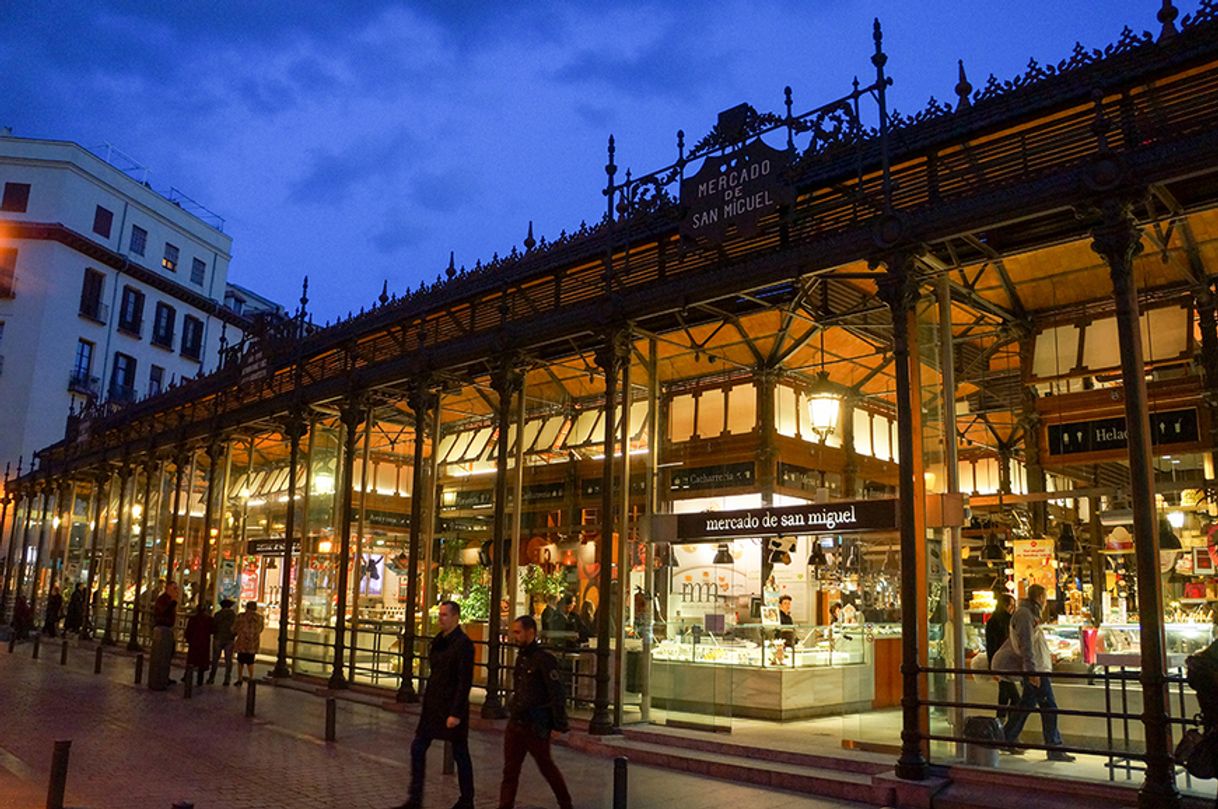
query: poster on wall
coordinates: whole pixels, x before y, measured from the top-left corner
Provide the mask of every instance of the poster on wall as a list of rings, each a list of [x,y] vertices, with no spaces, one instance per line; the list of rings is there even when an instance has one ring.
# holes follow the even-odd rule
[[[235,560],[229,559],[223,559],[220,566],[219,583],[219,595],[221,599],[230,599],[235,601],[238,599],[239,591],[237,571],[237,566]]]
[[[1013,568],[1018,597],[1023,598],[1032,584],[1040,584],[1045,588],[1047,599],[1052,600],[1056,598],[1056,569],[1053,563],[1055,556],[1055,541],[1048,538],[1013,540],[1014,558]]]

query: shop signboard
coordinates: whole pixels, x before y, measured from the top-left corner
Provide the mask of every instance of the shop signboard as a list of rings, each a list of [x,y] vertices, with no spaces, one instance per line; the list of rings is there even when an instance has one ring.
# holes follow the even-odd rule
[[[795,193],[784,172],[790,162],[790,153],[771,147],[758,138],[718,155],[707,156],[697,173],[683,179],[680,187],[682,215],[679,232],[684,237],[714,244],[722,241],[730,225],[734,225],[738,233],[747,236],[756,232],[760,219],[793,202]],[[749,111],[746,104],[720,114],[718,128],[738,132],[743,129],[742,123]]]
[[[897,499],[874,499],[797,505],[723,512],[709,512],[676,515],[676,542],[749,537],[855,533],[896,530]]]
[[[753,461],[700,467],[673,469],[670,480],[670,491],[696,490],[703,490],[751,486],[755,480],[755,470]]]
[[[259,539],[248,539],[246,545],[246,554],[251,555],[282,555],[285,548],[285,537],[271,537]],[[292,540],[292,553],[298,553],[300,549],[300,538],[298,537]]]
[[[587,498],[599,496],[601,492],[603,478],[583,478],[580,482],[580,488],[581,496]],[[642,475],[635,475],[630,478],[630,491],[632,495],[643,495],[646,490],[646,481]],[[620,492],[621,484],[621,476],[615,476],[614,481],[616,489]]]
[[[1128,447],[1125,417],[1106,418],[1049,425],[1047,432],[1049,455],[1073,455],[1078,454],[1123,451]],[[1178,444],[1193,444],[1200,440],[1200,432],[1198,410],[1194,407],[1150,413],[1151,438],[1153,446],[1166,446]]]
[[[374,525],[395,528],[408,529],[410,522],[409,514],[372,509],[367,509],[364,513],[365,521]]]

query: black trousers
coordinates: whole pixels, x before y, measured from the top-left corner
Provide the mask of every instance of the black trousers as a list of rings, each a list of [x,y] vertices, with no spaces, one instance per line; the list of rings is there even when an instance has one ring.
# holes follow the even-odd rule
[[[1000,679],[998,685],[999,689],[997,702],[998,706],[997,717],[1000,722],[1005,722],[1009,714],[1008,707],[1012,707],[1018,704],[1020,700],[1020,692],[1018,686],[1014,683],[1004,679]]]
[[[474,779],[467,737],[462,736],[451,741],[454,763],[456,768],[461,801],[472,805],[474,794]],[[408,798],[417,804],[421,802],[425,777],[426,761],[426,754],[433,740],[431,736],[419,734],[415,736],[410,748],[411,758],[411,778]]]
[[[499,801],[499,809],[514,809],[521,768],[526,754],[532,755],[542,775],[546,779],[555,795],[560,809],[572,809],[572,799],[561,773],[551,756],[551,744],[549,735],[539,736],[531,726],[510,721],[505,731],[504,742],[504,772]]]

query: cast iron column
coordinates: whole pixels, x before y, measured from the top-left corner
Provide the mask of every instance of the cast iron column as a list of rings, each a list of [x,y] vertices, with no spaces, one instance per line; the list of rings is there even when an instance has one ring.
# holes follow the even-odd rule
[[[214,514],[214,502],[216,498],[216,477],[225,448],[221,439],[213,438],[205,451],[209,459],[204,507],[202,546],[197,597],[195,601],[196,605],[206,604],[210,611],[212,599],[208,595],[208,583]]]
[[[41,506],[41,519],[39,530],[38,541],[32,574],[32,580],[30,589],[29,608],[31,616],[36,616],[39,581],[47,533],[47,529],[50,513],[51,484],[49,480],[44,483]]]
[[[5,497],[5,505],[12,503],[13,524],[11,528],[5,562],[3,589],[0,595],[0,623],[5,623],[9,614],[8,610],[13,578],[13,570],[17,541],[19,522],[18,513],[21,503],[24,498],[22,490],[17,487],[11,495],[6,484]]]
[[[396,701],[402,703],[418,702],[418,696],[414,684],[414,657],[416,638],[415,612],[418,606],[419,577],[429,575],[429,571],[422,563],[422,510],[426,480],[423,466],[426,434],[425,427],[433,396],[421,380],[411,389],[409,403],[414,415],[414,448],[412,476],[408,576],[401,667],[402,675]]]
[[[174,569],[177,552],[177,536],[179,525],[179,516],[183,479],[187,463],[187,451],[183,448],[178,451],[173,460],[175,468],[175,485],[170,522],[170,529],[167,541],[167,553],[165,578],[167,583],[175,581],[175,574]]]
[[[285,520],[285,545],[282,558],[280,621],[278,636],[276,663],[271,676],[278,678],[287,677],[292,674],[287,662],[288,627],[290,615],[291,573],[293,553],[292,549],[296,530],[296,507],[300,442],[308,426],[299,410],[293,410],[284,422],[284,433],[289,440],[288,502]]]
[[[1092,229],[1092,249],[1107,262],[1113,286],[1124,389],[1124,401],[1133,513],[1138,596],[1141,627],[1141,663],[1140,680],[1143,690],[1143,715],[1146,755],[1146,777],[1139,794],[1139,807],[1163,809],[1179,806],[1180,798],[1175,786],[1168,708],[1169,691],[1165,682],[1165,645],[1161,591],[1159,544],[1143,352],[1139,306],[1132,262],[1142,249],[1141,233],[1132,216],[1130,202],[1111,195],[1098,204],[1100,220]]]
[[[114,612],[118,582],[119,553],[124,543],[124,515],[126,504],[127,483],[134,469],[124,463],[120,468],[118,474],[120,488],[118,498],[116,526],[110,570],[106,620],[102,643],[106,645],[114,645],[116,641],[112,633]]]
[[[94,515],[91,533],[91,542],[85,600],[79,636],[83,639],[91,638],[93,634],[91,622],[97,619],[92,613],[93,593],[95,582],[100,586],[100,581],[97,577],[97,569],[100,565],[100,538],[103,532],[102,513],[108,499],[106,492],[110,479],[110,474],[107,469],[97,475],[95,483],[94,503]]]
[[[9,546],[7,550],[4,571],[4,580],[2,590],[0,594],[0,623],[2,623],[6,614],[6,605],[8,594],[13,552],[13,536],[11,535]],[[9,506],[14,500],[9,486],[10,464],[6,463],[3,484],[3,494],[0,498],[0,539],[2,539],[2,531],[8,515]],[[14,525],[16,522],[16,512],[14,508]]]
[[[24,579],[27,564],[26,560],[28,547],[30,543],[30,529],[32,520],[34,492],[27,492],[27,504],[23,529],[20,556],[17,567],[17,575],[13,589],[15,602],[17,596],[21,594],[24,583]]]
[[[366,413],[366,405],[362,398],[353,395],[345,399],[340,410],[340,419],[344,428],[343,467],[339,482],[342,487],[339,533],[340,544],[338,573],[335,585],[337,592],[333,670],[328,684],[331,689],[343,689],[350,686],[343,672],[349,563],[353,500],[353,482],[355,447],[357,439],[357,430]]]
[[[603,462],[602,467],[600,533],[598,544],[599,577],[596,636],[597,636],[594,711],[589,726],[589,733],[600,735],[612,733],[614,729],[610,707],[611,656],[609,647],[611,602],[614,558],[613,549],[614,517],[614,451],[617,419],[616,414],[617,382],[628,350],[622,331],[613,331],[608,334],[605,342],[596,353],[596,364],[603,370],[605,379],[604,430]]]
[[[927,763],[923,755],[919,718],[918,575],[916,563],[919,544],[925,540],[918,536],[915,511],[913,505],[916,492],[915,479],[914,440],[911,415],[917,404],[911,384],[909,323],[919,297],[917,280],[912,270],[912,256],[899,253],[884,259],[886,271],[878,283],[879,294],[892,312],[894,373],[896,385],[896,406],[898,418],[899,484],[898,524],[901,563],[900,579],[902,607],[902,717],[901,752],[896,769],[897,777],[909,780],[924,780],[927,776]]]
[[[497,394],[497,451],[491,558],[492,562],[488,638],[486,697],[481,714],[483,718],[497,719],[506,716],[499,693],[502,621],[501,604],[503,597],[503,579],[508,566],[504,551],[507,546],[508,466],[508,436],[512,415],[512,399],[521,384],[520,374],[511,366],[512,358],[505,358],[492,377],[492,385]]]
[[[149,460],[144,466],[144,482],[140,528],[138,536],[137,568],[135,582],[133,612],[130,635],[127,646],[128,650],[135,652],[143,651],[139,640],[139,634],[141,611],[141,592],[143,588],[144,571],[149,522],[152,480],[156,470],[155,460]]]

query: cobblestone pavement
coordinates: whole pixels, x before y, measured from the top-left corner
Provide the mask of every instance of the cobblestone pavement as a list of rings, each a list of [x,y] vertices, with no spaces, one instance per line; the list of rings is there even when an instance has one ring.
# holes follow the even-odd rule
[[[312,693],[264,684],[258,689],[256,719],[244,717],[244,690],[213,685],[195,689],[193,699],[184,699],[180,684],[161,694],[133,684],[133,660],[127,656],[106,654],[103,674],[92,674],[93,648],[73,644],[68,666],[59,666],[59,641],[42,646],[41,660],[32,660],[30,645],[19,645],[12,655],[0,648],[0,809],[44,807],[54,739],[72,741],[66,806],[84,809],[169,809],[176,801],[192,802],[197,809],[310,809],[314,807],[387,808],[403,801],[408,776],[407,747],[416,720],[375,706],[339,700],[336,744],[323,742],[325,701]],[[630,768],[629,809],[667,808],[675,801],[705,809],[763,806],[769,809],[844,809],[854,805],[637,766]],[[611,807],[612,762],[560,747],[555,756],[570,785],[577,807]],[[494,806],[502,757],[499,733],[475,730],[471,735],[479,808]],[[428,773],[427,809],[447,809],[457,797],[455,778],[441,774],[441,745],[433,745]],[[526,762],[518,806],[554,806],[554,800],[534,766]]]

